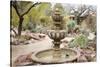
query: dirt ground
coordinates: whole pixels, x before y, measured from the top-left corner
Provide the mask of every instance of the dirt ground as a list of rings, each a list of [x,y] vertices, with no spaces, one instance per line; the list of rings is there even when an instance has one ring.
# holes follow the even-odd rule
[[[16,45],[18,46],[14,45],[11,45],[12,49],[11,53],[12,51],[12,60],[11,58],[12,61],[12,65],[13,63],[16,59],[17,57],[21,55],[28,54],[28,53],[38,51],[50,48],[52,47],[52,41],[51,43],[52,40],[48,37],[46,35],[46,38],[44,40],[36,42],[37,43],[33,43],[25,45]]]

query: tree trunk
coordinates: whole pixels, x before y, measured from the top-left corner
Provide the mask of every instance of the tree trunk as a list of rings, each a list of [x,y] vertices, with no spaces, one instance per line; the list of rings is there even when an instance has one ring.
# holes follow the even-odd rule
[[[22,35],[21,34],[22,28],[22,24],[24,19],[21,15],[21,17],[19,17],[19,21],[18,30],[18,36]]]
[[[23,16],[27,14],[31,9],[33,7],[38,4],[40,4],[38,2],[29,7],[29,9],[21,15],[20,14],[18,10],[19,8],[18,9],[18,4],[16,0],[15,1],[11,1],[12,6],[15,8],[16,12],[19,17],[19,21],[18,30],[18,36],[22,35],[21,34],[22,28],[22,24],[24,19]]]

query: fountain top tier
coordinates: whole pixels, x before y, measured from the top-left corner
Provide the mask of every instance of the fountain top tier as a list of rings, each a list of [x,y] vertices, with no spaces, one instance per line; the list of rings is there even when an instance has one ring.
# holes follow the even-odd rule
[[[63,16],[61,14],[61,10],[60,10],[57,8],[56,7],[53,11],[52,16],[52,20],[53,18],[54,23],[53,23],[56,28],[55,29],[57,30],[61,30],[63,26],[62,27]]]

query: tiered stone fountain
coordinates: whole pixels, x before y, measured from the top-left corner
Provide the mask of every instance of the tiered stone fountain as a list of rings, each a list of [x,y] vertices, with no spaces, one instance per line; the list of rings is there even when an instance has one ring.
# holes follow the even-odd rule
[[[48,49],[36,52],[32,55],[32,59],[37,62],[42,63],[50,63],[48,64],[53,63],[61,63],[70,62],[76,60],[79,56],[79,52],[76,51],[76,50],[68,48],[64,49],[66,48],[60,48],[61,40],[65,38],[67,33],[66,30],[65,31],[62,25],[63,15],[62,17],[58,8],[56,8],[53,13],[52,18],[54,22],[53,26],[54,24],[54,26],[53,30],[47,30],[47,32],[48,36],[53,40],[52,44],[53,42],[54,46],[52,49]]]

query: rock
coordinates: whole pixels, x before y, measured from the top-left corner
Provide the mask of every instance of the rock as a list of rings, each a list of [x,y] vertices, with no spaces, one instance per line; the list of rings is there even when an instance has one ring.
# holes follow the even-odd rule
[[[18,39],[13,38],[12,40],[11,38],[11,44],[14,45],[19,45],[20,43]]]
[[[37,41],[33,39],[31,39],[27,42],[31,43],[35,43]]]
[[[16,36],[14,32],[12,31],[11,30],[10,35],[11,37],[15,37]]]
[[[40,39],[38,32],[37,34],[30,34],[31,39],[37,40],[41,40]]]
[[[87,60],[85,56],[83,55],[81,55],[77,60],[77,62],[87,62]]]
[[[96,52],[88,48],[85,48],[85,50],[84,48],[82,52],[87,59],[88,61],[92,61],[93,58],[96,57]]]
[[[61,40],[62,44],[61,43],[60,48],[68,48],[68,44],[75,38],[72,37],[67,37]]]
[[[41,38],[45,38],[47,36],[44,34],[39,34],[40,39]]]
[[[92,50],[96,51],[96,43],[94,42],[89,42],[88,44],[88,48],[90,48]]]
[[[85,55],[88,61],[92,61],[94,57],[95,59],[96,55],[97,54],[93,53],[91,54],[87,54]]]
[[[30,43],[27,41],[24,42],[25,46],[26,45]]]
[[[62,40],[60,41],[64,42],[68,42],[67,43],[73,40],[75,38],[73,37],[67,37]]]
[[[95,34],[91,33],[89,33],[88,39],[91,40],[92,40],[96,37]]]
[[[91,61],[96,62],[96,56],[94,56],[91,60]]]
[[[68,48],[68,44],[64,43],[63,42],[60,46],[60,48]]]
[[[21,55],[18,57],[17,58],[14,63],[14,65],[26,65],[32,63],[31,55],[35,52],[31,52],[31,53],[25,55]]]

